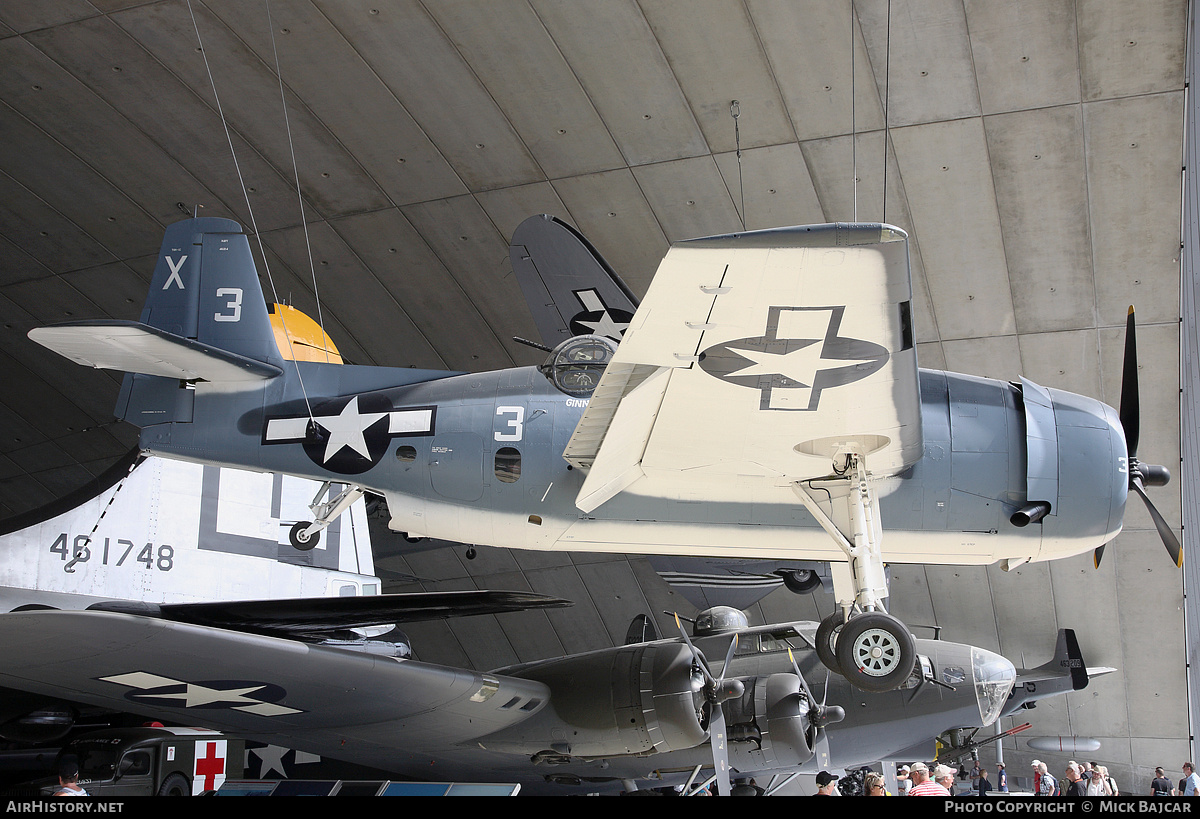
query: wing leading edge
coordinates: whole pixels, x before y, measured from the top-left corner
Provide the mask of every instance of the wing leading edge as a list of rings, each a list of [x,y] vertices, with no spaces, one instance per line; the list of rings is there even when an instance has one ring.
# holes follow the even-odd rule
[[[832,224],[731,234],[678,243],[669,250],[563,455],[589,474],[575,503],[588,513],[621,491],[694,500],[729,499],[732,486],[753,491],[829,474],[838,456],[851,448],[865,455],[874,476],[893,475],[914,464],[922,455],[919,384],[911,318],[911,286],[906,233],[886,224]]]

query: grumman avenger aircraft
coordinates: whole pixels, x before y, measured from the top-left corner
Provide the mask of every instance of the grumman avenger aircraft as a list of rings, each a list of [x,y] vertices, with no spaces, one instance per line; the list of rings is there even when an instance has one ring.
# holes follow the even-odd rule
[[[670,248],[618,346],[603,336],[610,317],[599,299],[584,302],[597,334],[566,339],[540,365],[479,374],[282,361],[271,331],[249,244],[236,221],[200,217],[168,227],[141,321],[78,321],[30,331],[30,337],[80,364],[127,371],[115,414],[141,428],[141,449],[166,456],[350,484],[290,533],[297,548],[311,546],[334,514],[367,490],[385,495],[394,530],[418,536],[511,548],[830,561],[838,610],[823,622],[816,643],[823,662],[864,690],[887,691],[909,679],[918,655],[909,629],[883,609],[888,592],[883,562],[1014,566],[1099,550],[1120,532],[1127,492],[1166,481],[1166,470],[1136,461],[1137,409],[1131,318],[1121,414],[1098,401],[1021,380],[1018,384],[916,367],[907,235],[886,224],[832,224],[754,231],[680,242]],[[1149,506],[1177,565],[1182,552],[1162,517]]]

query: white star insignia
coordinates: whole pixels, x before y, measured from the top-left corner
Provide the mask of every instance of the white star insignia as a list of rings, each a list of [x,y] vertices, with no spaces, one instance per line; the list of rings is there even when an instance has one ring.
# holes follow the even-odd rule
[[[363,432],[388,414],[382,412],[361,414],[359,410],[358,396],[354,396],[338,416],[323,416],[316,421],[330,433],[323,459],[326,463],[344,447],[348,447],[361,455],[365,459],[370,459],[370,455]]]

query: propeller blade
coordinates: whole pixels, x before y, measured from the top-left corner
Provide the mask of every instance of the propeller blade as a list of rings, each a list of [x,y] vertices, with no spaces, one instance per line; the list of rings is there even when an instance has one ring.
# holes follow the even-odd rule
[[[1094,551],[1093,560],[1095,569],[1099,568],[1103,555],[1106,544],[1097,547]]]
[[[1135,332],[1134,308],[1131,304],[1128,311],[1121,388],[1119,416],[1126,438],[1128,454],[1131,460],[1136,456],[1139,438],[1140,420],[1140,404],[1138,386],[1137,359]]]
[[[673,615],[681,635],[692,654],[706,681],[711,686],[716,686],[717,682],[712,675],[707,667],[707,663],[702,660],[699,652],[692,643],[685,630],[677,613]]]
[[[1181,545],[1168,524],[1153,504],[1143,489],[1140,479],[1131,480],[1131,486],[1144,502],[1162,541],[1176,567],[1181,569],[1183,560],[1183,554]]]
[[[729,796],[731,788],[727,730],[721,705],[718,701],[713,707],[710,719],[710,743],[720,796]]]

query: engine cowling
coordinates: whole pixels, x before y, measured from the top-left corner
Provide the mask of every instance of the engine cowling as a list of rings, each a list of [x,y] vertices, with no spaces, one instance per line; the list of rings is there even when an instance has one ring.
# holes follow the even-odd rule
[[[488,749],[533,755],[540,761],[563,761],[571,757],[600,757],[672,751],[693,747],[706,741],[708,734],[700,725],[703,681],[693,670],[691,651],[681,643],[662,642],[617,647],[586,654],[495,670],[499,674],[542,682],[551,689],[550,703],[527,720],[481,739],[480,744]]]
[[[813,758],[814,752],[809,735],[808,705],[802,693],[799,679],[793,673],[778,673],[744,680],[745,694],[736,702],[726,702],[724,711],[730,738],[730,762],[733,767],[742,769],[798,766]]]

